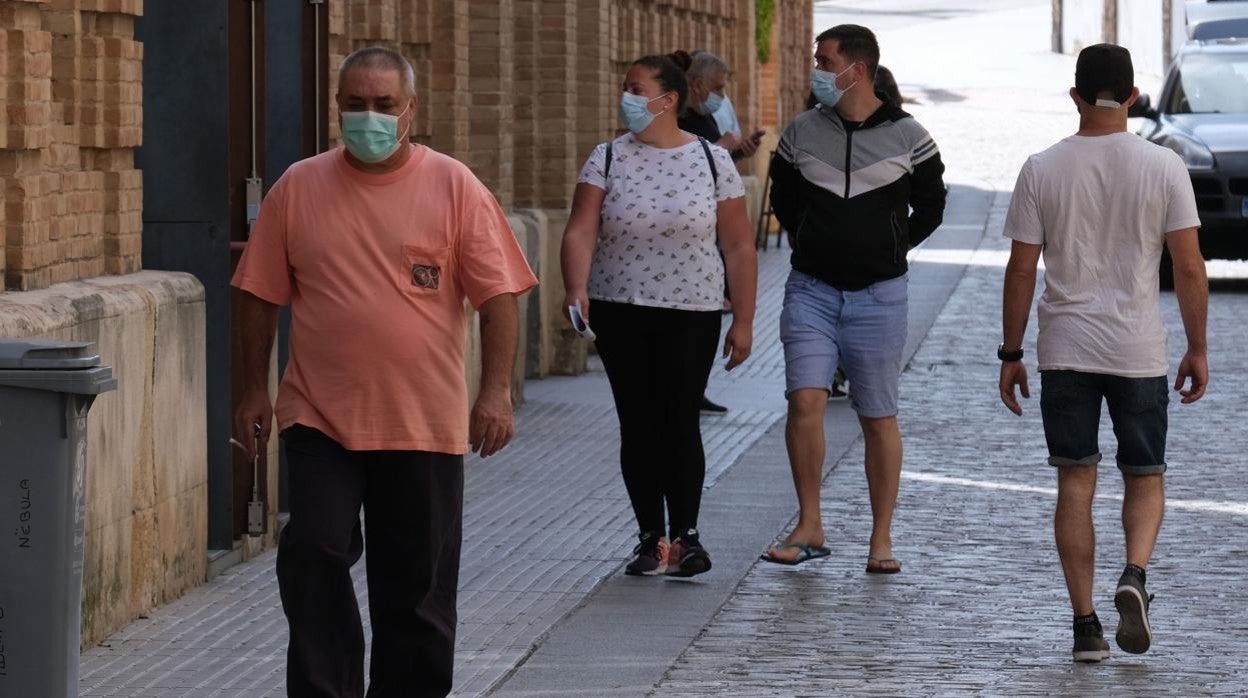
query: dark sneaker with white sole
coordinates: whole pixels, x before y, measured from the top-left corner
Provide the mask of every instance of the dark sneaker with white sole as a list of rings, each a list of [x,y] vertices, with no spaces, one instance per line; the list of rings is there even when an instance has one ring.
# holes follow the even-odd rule
[[[669,551],[669,545],[667,539],[659,532],[646,532],[639,535],[640,543],[633,549],[634,559],[625,567],[625,574],[636,576],[661,576],[667,571],[667,563]]]
[[[1073,661],[1084,663],[1094,663],[1104,661],[1110,657],[1110,646],[1104,638],[1102,626],[1093,613],[1091,621],[1075,620],[1074,628]]]
[[[673,540],[668,557],[666,575],[676,577],[691,577],[705,572],[711,569],[712,565],[709,555],[700,543],[697,529],[689,529]]]
[[[1149,605],[1153,597],[1147,593],[1145,585],[1146,573],[1141,567],[1128,564],[1120,578],[1115,596],[1115,605],[1120,615],[1120,619],[1116,633],[1116,642],[1121,649],[1131,654],[1143,654],[1150,648],[1152,639],[1151,629],[1148,618]]]

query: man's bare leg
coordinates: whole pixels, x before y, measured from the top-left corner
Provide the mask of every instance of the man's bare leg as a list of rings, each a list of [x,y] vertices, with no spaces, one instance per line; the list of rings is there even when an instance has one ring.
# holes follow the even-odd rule
[[[1122,519],[1126,540],[1127,563],[1146,569],[1154,549],[1164,514],[1164,476],[1160,474],[1150,475],[1124,475],[1125,493],[1122,511]]]
[[[1095,537],[1092,518],[1092,503],[1095,492],[1097,473],[1096,466],[1063,466],[1058,468],[1058,499],[1054,520],[1056,544],[1066,580],[1074,616],[1086,616],[1094,612],[1093,593],[1095,558]]]
[[[790,465],[799,504],[799,522],[784,542],[795,542],[821,547],[825,541],[820,505],[822,470],[825,457],[824,418],[828,396],[825,389],[797,389],[789,395],[785,436]],[[801,552],[792,548],[778,549],[773,544],[768,551],[773,558],[784,560],[795,560]]]
[[[880,418],[859,417],[865,441],[865,468],[872,510],[873,525],[869,550],[870,557],[879,560],[892,560],[891,525],[898,496],[903,455],[901,435],[896,416]],[[884,563],[885,570],[900,567],[895,563]]]

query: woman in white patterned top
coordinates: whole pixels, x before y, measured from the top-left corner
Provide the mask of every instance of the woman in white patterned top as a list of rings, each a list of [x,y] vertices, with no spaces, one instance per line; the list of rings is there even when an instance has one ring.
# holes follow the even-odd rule
[[[647,56],[633,63],[625,78],[619,114],[630,132],[595,148],[580,174],[562,248],[562,267],[569,306],[579,305],[597,335],[596,346],[610,380],[621,429],[621,467],[640,530],[640,542],[626,570],[628,574],[691,576],[708,570],[712,564],[696,529],[706,465],[699,423],[699,406],[718,344],[725,275],[734,303],[733,319],[722,350],[730,371],[750,355],[757,280],[757,260],[745,205],[743,184],[727,151],[679,129],[676,119],[689,94],[684,72],[666,56]]]

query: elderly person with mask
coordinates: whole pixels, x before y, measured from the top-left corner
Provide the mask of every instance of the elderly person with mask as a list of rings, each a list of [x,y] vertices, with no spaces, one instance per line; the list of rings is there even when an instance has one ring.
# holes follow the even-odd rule
[[[276,563],[282,606],[290,626],[286,685],[291,696],[363,697],[365,638],[350,569],[366,550],[372,635],[369,696],[446,696],[452,689],[465,453],[471,448],[486,458],[506,446],[513,433],[510,379],[517,339],[517,296],[537,283],[496,200],[462,163],[407,140],[417,107],[413,68],[402,55],[386,48],[364,48],[346,57],[339,72],[337,99],[344,146],[296,163],[272,186],[232,282],[240,291],[238,325],[242,339],[244,386],[236,416],[236,438],[250,444],[254,427],[267,439],[274,412],[268,390],[270,354],[280,305],[292,307],[290,357],[277,397],[276,414],[289,462],[290,519],[281,536]],[[482,385],[470,412],[465,376],[466,299],[479,311],[482,340]]]
[[[727,101],[725,90],[731,71],[724,61],[710,52],[699,50],[691,54],[681,49],[667,56],[685,71],[689,89],[688,103],[678,116],[678,124],[681,129],[712,142],[729,151],[734,160],[752,157],[757,149],[764,131],[757,131],[748,136],[743,136],[737,123],[737,132],[723,132],[721,127],[719,115]]]

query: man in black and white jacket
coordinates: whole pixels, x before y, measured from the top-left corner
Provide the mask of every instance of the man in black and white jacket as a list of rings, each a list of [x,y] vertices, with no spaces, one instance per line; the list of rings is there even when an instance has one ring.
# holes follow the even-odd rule
[[[786,361],[787,447],[800,508],[799,523],[782,544],[771,547],[763,559],[788,565],[827,555],[819,502],[825,448],[823,422],[828,387],[839,362],[845,369],[866,444],[866,469],[874,518],[866,571],[873,573],[898,573],[902,567],[892,555],[891,524],[900,481],[902,443],[896,416],[899,377],[907,327],[907,250],[931,235],[942,221],[946,192],[939,150],[927,131],[897,105],[875,93],[873,86],[879,59],[879,45],[869,28],[841,24],[818,36],[811,82],[817,106],[799,115],[784,131],[771,165],[773,210],[793,241],[792,272],[787,283],[781,325]]]

